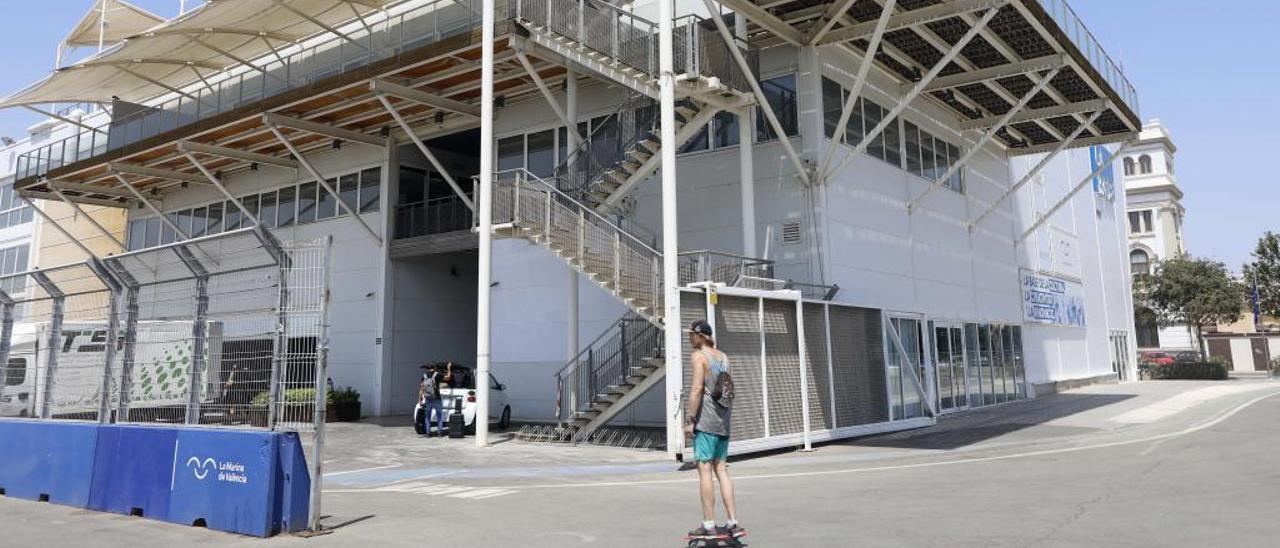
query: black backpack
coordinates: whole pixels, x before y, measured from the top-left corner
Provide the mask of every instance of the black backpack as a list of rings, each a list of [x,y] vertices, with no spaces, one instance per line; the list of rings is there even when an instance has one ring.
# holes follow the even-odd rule
[[[726,367],[717,377],[715,384],[711,391],[710,396],[713,402],[726,409],[731,408],[735,397],[735,391],[733,378]]]

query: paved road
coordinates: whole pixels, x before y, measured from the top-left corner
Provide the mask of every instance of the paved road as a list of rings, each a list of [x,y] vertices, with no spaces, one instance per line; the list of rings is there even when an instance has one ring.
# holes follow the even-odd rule
[[[741,516],[755,546],[1268,546],[1280,535],[1280,522],[1271,510],[1280,496],[1280,383],[1236,380],[1229,384],[1165,382],[1096,387],[946,418],[934,428],[824,446],[811,453],[785,452],[734,462]],[[440,457],[424,461],[396,451],[373,458],[352,446],[335,453],[325,506],[329,524],[352,522],[321,538],[262,540],[0,498],[0,526],[8,545],[83,546],[91,538],[93,545],[142,547],[200,543],[209,545],[410,546],[679,546],[681,532],[697,524],[694,472],[680,471],[657,455],[612,450],[599,457],[509,443],[487,453],[441,447]]]

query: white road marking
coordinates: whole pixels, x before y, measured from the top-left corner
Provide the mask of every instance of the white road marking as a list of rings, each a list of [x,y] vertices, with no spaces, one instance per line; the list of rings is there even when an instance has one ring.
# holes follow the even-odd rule
[[[383,486],[364,489],[326,489],[324,493],[405,493],[476,500],[492,498],[514,494],[517,490],[510,488],[476,487],[435,483],[430,483],[419,481],[408,481]]]
[[[1188,435],[1217,425],[1245,409],[1265,399],[1280,395],[1280,391],[1259,396],[1225,412],[1213,419],[1178,431],[1129,440],[1101,443],[1083,446],[1050,449],[986,457],[887,466],[755,475],[735,476],[734,481],[745,480],[775,479],[822,476],[935,467],[959,464],[971,464],[1078,452],[1154,442]],[[548,489],[632,486],[689,483],[697,482],[697,478],[690,477],[678,479],[549,484],[504,486],[494,488],[505,489]]]

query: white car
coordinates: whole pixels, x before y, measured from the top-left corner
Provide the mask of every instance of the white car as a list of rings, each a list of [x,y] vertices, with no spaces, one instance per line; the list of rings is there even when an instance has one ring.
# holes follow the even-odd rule
[[[477,407],[477,400],[475,390],[475,372],[471,367],[454,364],[452,369],[454,383],[442,383],[440,391],[445,418],[446,429],[448,424],[448,417],[460,407],[464,418],[467,433],[474,432]],[[508,403],[504,385],[490,373],[489,423],[502,430],[509,426],[511,418],[511,409]],[[424,409],[421,401],[415,407],[413,416],[416,431],[420,434],[428,433],[424,428],[425,417],[423,417]],[[434,364],[443,372],[446,368],[446,363]],[[432,425],[437,423],[431,420]]]

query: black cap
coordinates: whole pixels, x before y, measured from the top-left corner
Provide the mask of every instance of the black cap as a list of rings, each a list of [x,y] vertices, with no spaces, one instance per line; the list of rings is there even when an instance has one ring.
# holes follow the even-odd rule
[[[689,332],[696,333],[709,337],[713,337],[713,330],[710,324],[704,320],[695,320],[690,326]]]

